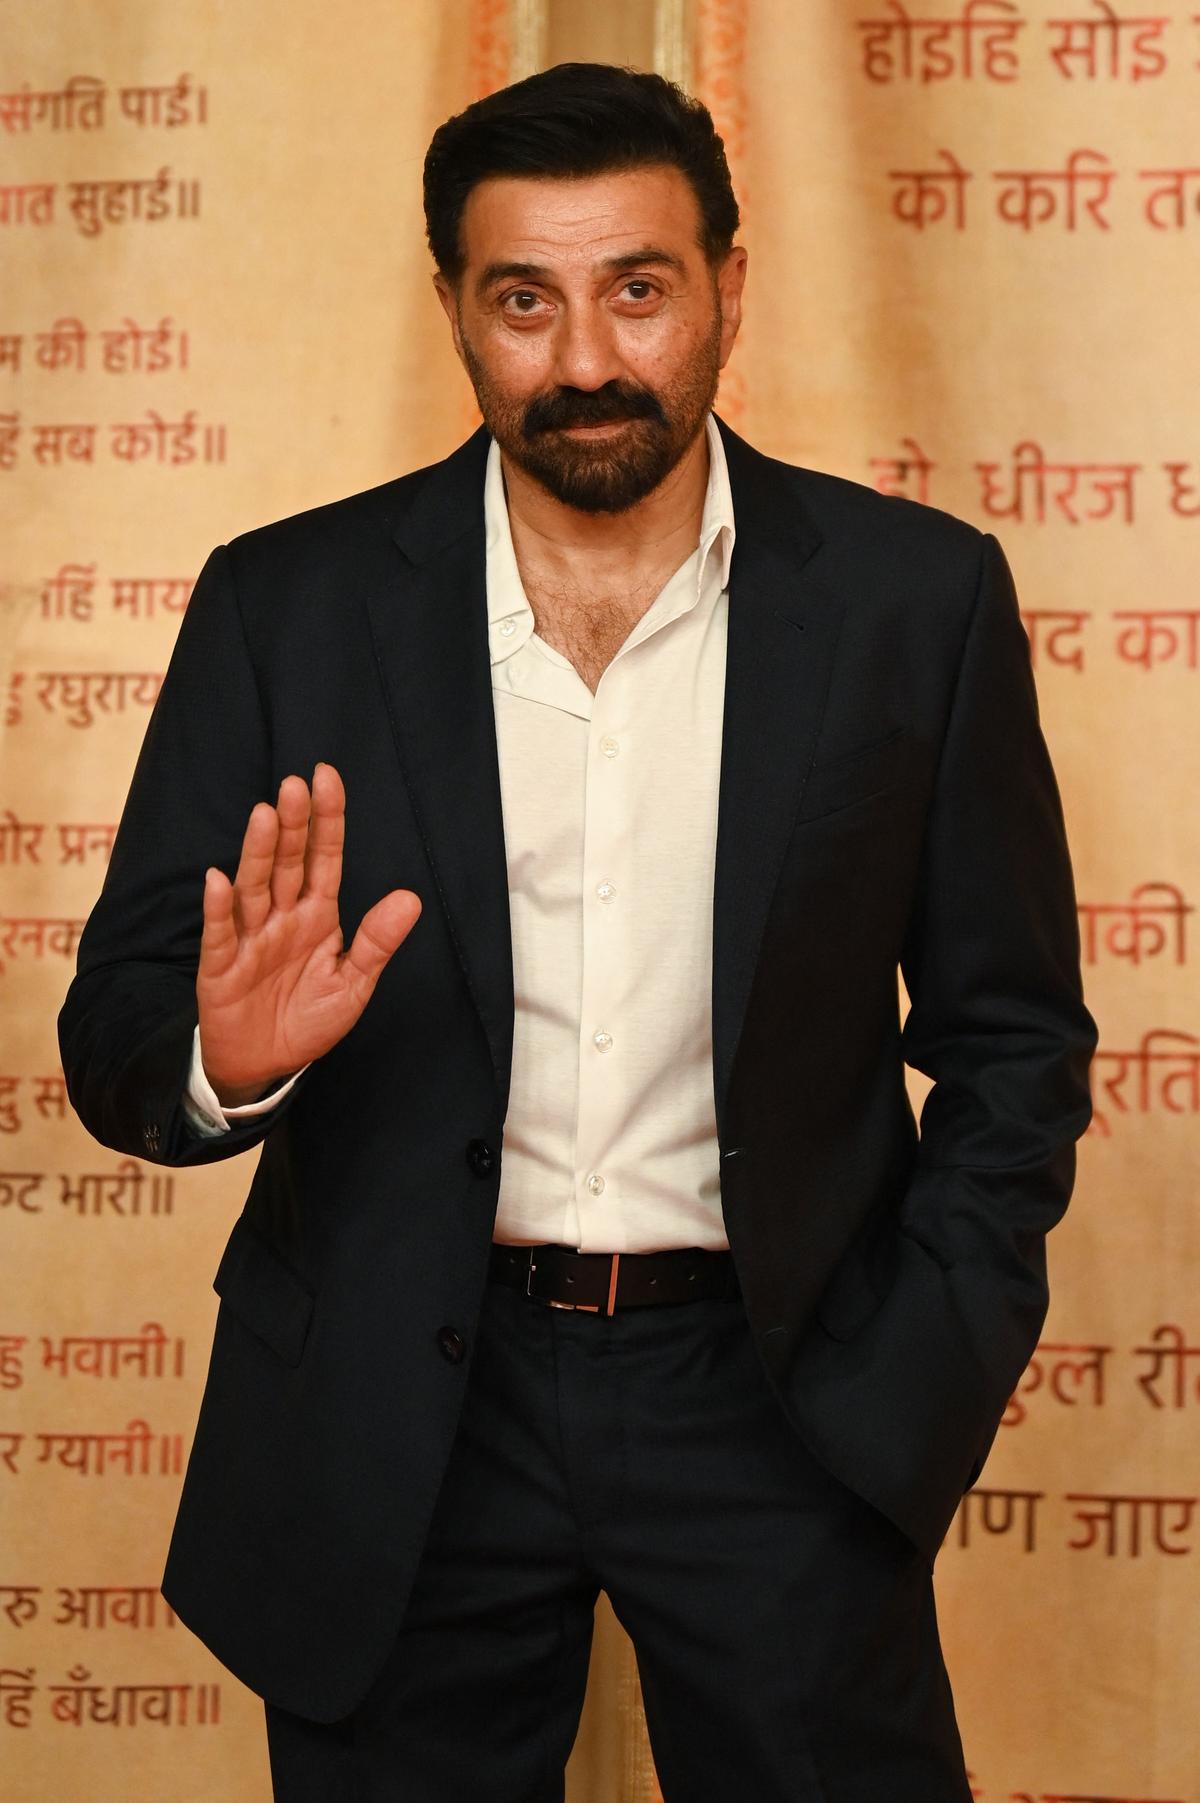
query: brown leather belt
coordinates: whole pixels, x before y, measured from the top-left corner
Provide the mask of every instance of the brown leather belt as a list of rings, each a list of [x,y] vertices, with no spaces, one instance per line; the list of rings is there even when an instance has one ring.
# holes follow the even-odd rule
[[[692,1248],[644,1253],[585,1253],[560,1245],[514,1246],[493,1242],[489,1266],[489,1278],[522,1290],[548,1306],[613,1314],[616,1308],[683,1302],[704,1298],[734,1298],[740,1293],[732,1258],[729,1251]]]

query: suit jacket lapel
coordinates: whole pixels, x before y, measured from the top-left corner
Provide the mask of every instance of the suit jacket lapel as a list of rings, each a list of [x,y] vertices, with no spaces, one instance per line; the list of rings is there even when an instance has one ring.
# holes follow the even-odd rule
[[[820,534],[802,506],[798,473],[760,454],[719,421],[728,461],[736,534],[729,586],[727,662],[714,888],[712,981],[714,1090],[719,1139],[726,1141],[726,1100],[767,914],[814,753],[842,612],[841,597],[823,591],[818,579]]]
[[[393,533],[406,561],[395,586],[368,599],[368,609],[397,753],[463,973],[486,1035],[494,1070],[501,1121],[507,1111],[514,1025],[514,988],[506,860],[492,690],[486,597],[483,492],[488,436],[482,428],[444,462],[434,466]]]
[[[396,749],[464,975],[489,1043],[502,1119],[507,1108],[513,1041],[514,993],[507,875],[487,625],[483,488],[488,439],[482,428],[446,461],[433,467],[393,532],[406,563],[394,587],[370,597],[368,607]],[[821,590],[806,568],[822,540],[800,503],[795,473],[756,452],[720,421],[729,467],[737,535],[730,580],[728,642],[713,911],[713,1062],[718,1131],[725,1138],[724,1104],[770,901],[813,755],[841,613],[839,599]]]

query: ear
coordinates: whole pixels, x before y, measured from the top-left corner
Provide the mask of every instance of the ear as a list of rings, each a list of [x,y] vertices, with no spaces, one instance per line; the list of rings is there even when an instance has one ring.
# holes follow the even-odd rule
[[[449,322],[456,355],[465,366],[465,362],[458,321],[457,297],[454,289],[440,273],[434,273],[432,280],[438,299]]]
[[[748,254],[744,247],[734,246],[723,261],[717,273],[717,286],[721,317],[720,368],[724,367],[731,353],[741,321],[741,300],[748,264]]]

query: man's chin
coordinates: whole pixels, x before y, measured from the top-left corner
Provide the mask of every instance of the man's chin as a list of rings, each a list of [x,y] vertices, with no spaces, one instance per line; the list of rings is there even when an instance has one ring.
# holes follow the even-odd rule
[[[560,503],[586,513],[622,513],[637,505],[657,488],[667,471],[644,473],[631,471],[626,464],[597,471],[596,467],[565,469],[561,467],[530,469],[528,473]]]
[[[567,430],[550,435],[556,440],[552,454],[524,454],[518,460],[527,473],[561,503],[587,513],[618,513],[627,511],[651,494],[667,476],[673,463],[664,454],[639,458],[627,441],[631,434],[626,429],[591,436]],[[625,425],[635,427],[638,422],[632,420]]]

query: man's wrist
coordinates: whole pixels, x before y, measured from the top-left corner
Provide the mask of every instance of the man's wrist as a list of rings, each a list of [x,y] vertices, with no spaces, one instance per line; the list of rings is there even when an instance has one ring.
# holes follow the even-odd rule
[[[243,1086],[226,1085],[206,1070],[206,1074],[216,1097],[223,1109],[236,1108],[255,1102],[287,1080],[294,1073],[284,1072],[256,1084]]]
[[[192,1055],[184,1098],[184,1109],[194,1128],[204,1136],[227,1133],[234,1126],[270,1114],[291,1090],[308,1065],[275,1081],[276,1087],[264,1093],[263,1086],[228,1086],[218,1095],[205,1070],[200,1048],[200,1030],[198,1024],[193,1031]]]

